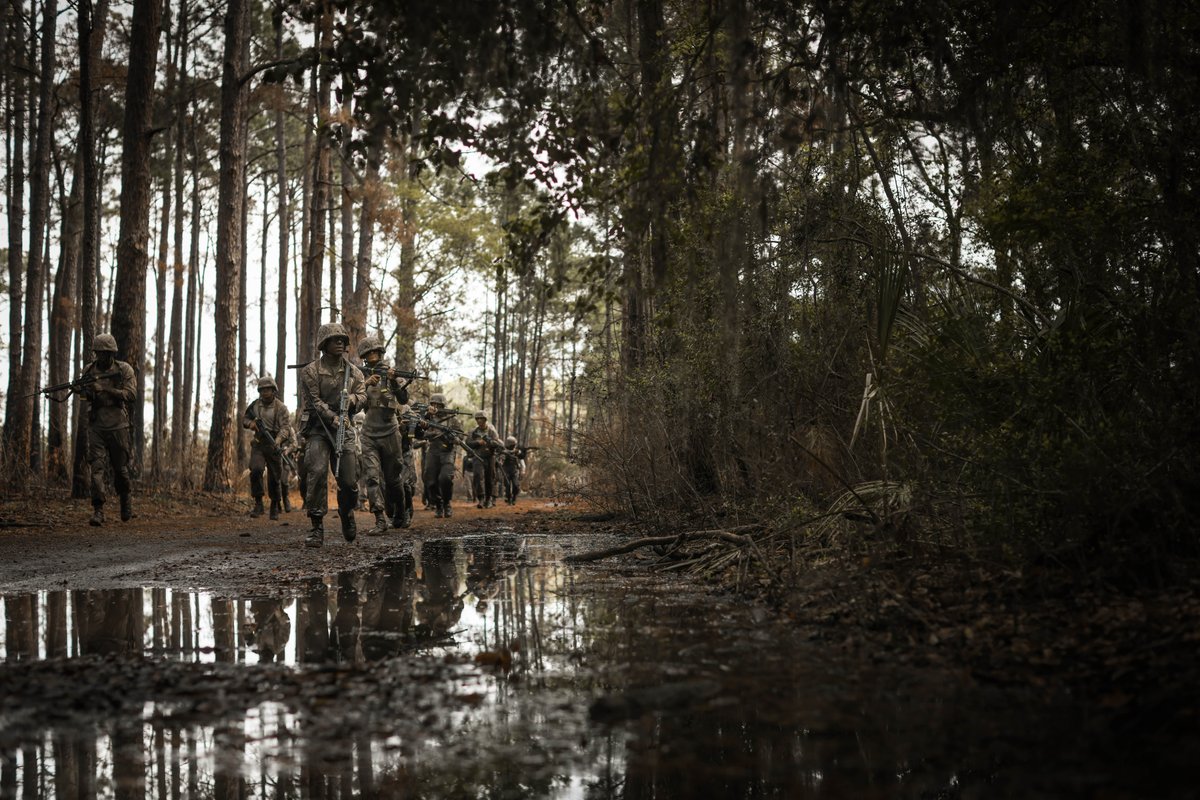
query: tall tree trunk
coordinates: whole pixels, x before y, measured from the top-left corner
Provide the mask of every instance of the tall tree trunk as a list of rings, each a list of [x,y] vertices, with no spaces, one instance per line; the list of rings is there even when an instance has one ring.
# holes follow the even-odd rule
[[[276,176],[277,200],[278,204],[277,217],[279,229],[279,253],[277,339],[275,377],[281,397],[286,389],[286,370],[288,302],[289,242],[291,222],[289,210],[289,196],[283,103],[279,103],[275,113]],[[283,59],[283,6],[281,2],[274,7],[273,22],[275,37],[275,56],[278,61]]]
[[[270,219],[268,211],[269,207],[269,173],[263,172],[262,221],[260,236],[260,250],[259,321],[259,358],[258,373],[260,377],[267,375],[266,356],[266,312],[267,262],[268,238]]]
[[[401,233],[397,296],[395,313],[397,329],[396,342],[396,365],[409,369],[416,369],[416,348],[417,328],[415,308],[416,298],[415,269],[416,265],[414,203],[409,192],[404,191],[400,201]],[[410,139],[399,143],[402,158],[398,171],[403,181],[412,181],[411,164],[415,146]]]
[[[4,440],[12,449],[5,449],[10,455],[21,453],[15,446],[19,444],[19,437],[22,373],[22,327],[24,263],[25,167],[25,152],[27,89],[26,38],[24,4],[21,0],[12,0],[11,28],[6,61],[12,107],[10,120],[6,128],[11,140],[11,163],[9,172],[8,225],[9,242],[8,257],[9,287],[9,376],[5,410]]]
[[[200,384],[196,343],[197,331],[203,303],[203,286],[200,282],[200,270],[201,196],[199,171],[200,157],[194,104],[190,116],[189,136],[191,152],[191,215],[186,322],[184,364],[183,412],[181,422],[186,453],[182,463],[186,466],[184,480],[186,487],[191,485],[193,448],[198,431],[196,427],[196,413],[200,404],[195,400]]]
[[[296,345],[297,362],[301,363],[311,358],[312,341],[316,331],[313,323],[320,319],[314,308],[319,302],[319,275],[316,282],[317,291],[314,295],[314,284],[310,272],[312,268],[310,253],[312,241],[311,225],[313,217],[313,191],[317,170],[314,148],[318,89],[318,68],[310,71],[310,78],[303,150],[303,175],[302,188],[300,273],[297,283],[299,298],[297,311],[298,321],[298,337]],[[299,399],[299,386],[297,382],[297,396]],[[317,34],[319,40],[319,28]]]
[[[156,268],[156,309],[154,379],[152,390],[154,423],[151,447],[151,476],[156,485],[161,483],[165,458],[164,438],[167,433],[166,409],[167,403],[169,357],[166,353],[167,303],[167,276],[170,252],[171,183],[171,135],[168,131],[163,146],[165,157],[163,161],[167,174],[163,177],[158,256]],[[174,98],[176,73],[169,0],[162,0],[164,6],[163,23],[167,68],[166,96],[168,103]]]
[[[366,335],[367,315],[372,262],[373,238],[378,204],[382,143],[378,136],[373,135],[367,151],[367,166],[361,186],[361,204],[359,224],[359,238],[356,265],[355,283],[352,291],[347,297],[344,319],[351,339],[356,345]],[[343,226],[346,218],[343,213]]]
[[[59,385],[69,380],[72,362],[72,333],[79,320],[77,307],[79,250],[82,236],[83,200],[82,159],[76,154],[70,193],[62,202],[62,228],[59,263],[50,318],[49,369],[49,385]],[[69,405],[65,402],[54,402],[50,409],[47,445],[47,477],[55,483],[64,482],[68,476]]]
[[[162,0],[134,0],[129,61],[126,86],[122,146],[121,209],[111,330],[117,341],[120,356],[134,367],[137,383],[135,398],[129,409],[131,430],[131,468],[135,475],[141,472],[145,433],[143,428],[145,384],[146,272],[149,261],[150,161],[152,132],[150,126],[162,6]]]
[[[81,362],[90,359],[95,331],[97,299],[100,210],[99,183],[95,143],[95,119],[92,77],[101,58],[109,0],[101,0],[94,6],[91,0],[79,0],[78,27],[80,58],[80,121],[79,150],[82,167],[83,221],[79,271],[80,297],[79,322],[80,331],[79,358]],[[88,497],[90,478],[86,462],[85,429],[82,413],[75,414],[72,496],[78,498]]]
[[[249,9],[247,0],[229,0],[224,21],[225,38],[221,94],[219,196],[218,205],[215,302],[216,366],[212,421],[203,486],[207,491],[232,490],[236,455],[235,412],[238,327],[237,309],[241,301],[239,297],[242,211],[245,200],[245,168],[244,139],[242,135],[245,100],[241,79],[246,67],[249,32]]]
[[[352,312],[355,269],[353,217],[354,209],[353,187],[354,177],[352,167],[348,136],[340,155],[340,228],[341,318],[344,324],[351,325],[350,317]],[[352,119],[351,90],[347,76],[342,77],[342,111],[343,119]],[[361,335],[350,334],[351,349],[357,347]],[[363,326],[365,320],[359,323],[359,328]]]
[[[238,348],[236,409],[234,430],[237,436],[237,463],[239,471],[248,467],[249,449],[249,431],[236,423],[237,417],[247,406],[248,350],[248,223],[250,183],[244,179],[242,190],[241,206],[239,257],[238,332]],[[248,152],[248,111],[242,113],[242,128],[240,136],[240,151],[245,159]],[[243,167],[243,178],[246,171]]]
[[[528,442],[530,437],[529,433],[534,403],[534,395],[540,373],[541,363],[542,338],[548,290],[543,286],[539,286],[537,290],[539,295],[534,330],[528,388],[528,395],[520,428],[522,440]]]
[[[183,448],[187,427],[183,388],[184,378],[183,341],[184,255],[184,202],[185,166],[184,162],[185,144],[185,124],[187,113],[187,94],[183,89],[187,81],[187,56],[189,36],[188,5],[187,0],[181,0],[177,30],[178,71],[175,101],[175,115],[174,187],[175,191],[173,285],[169,350],[172,369],[173,398],[171,420],[171,461],[178,467],[183,464]],[[196,228],[198,220],[192,218],[191,225]]]
[[[324,252],[326,247],[326,229],[330,203],[330,183],[331,167],[329,123],[329,106],[331,87],[330,49],[332,45],[332,11],[329,1],[322,2],[318,33],[320,57],[315,104],[316,123],[315,148],[312,167],[313,173],[309,227],[309,243],[304,273],[308,336],[299,344],[302,354],[300,360],[305,361],[312,357],[317,329],[322,319],[322,276]],[[331,274],[337,273],[331,267]]]

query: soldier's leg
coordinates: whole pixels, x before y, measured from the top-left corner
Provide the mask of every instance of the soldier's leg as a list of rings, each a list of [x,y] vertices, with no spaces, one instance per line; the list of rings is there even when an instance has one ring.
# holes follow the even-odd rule
[[[403,479],[404,463],[400,440],[398,436],[383,439],[381,450],[381,469],[384,486],[385,501],[387,506],[387,518],[395,522],[399,522],[404,506],[403,492],[404,488]]]
[[[282,460],[279,454],[274,454],[266,457],[268,483],[267,486],[270,499],[270,519],[278,519],[281,508],[281,485],[283,478],[283,469]]]
[[[348,447],[342,454],[339,464],[336,478],[337,486],[338,513],[342,523],[342,531],[344,539],[348,542],[354,541],[357,532],[354,514],[358,503],[359,495],[358,487],[359,481],[358,457],[354,448]]]
[[[327,512],[329,460],[332,444],[323,436],[314,435],[309,438],[306,444],[305,456],[303,464],[306,488],[305,505],[312,524],[312,530],[305,542],[310,546],[321,546],[323,539],[323,518]]]
[[[477,461],[471,475],[470,482],[472,486],[472,494],[475,500],[477,508],[483,508],[487,492],[485,486],[486,474],[482,463]]]
[[[440,456],[428,452],[424,459],[422,479],[423,479],[424,495],[427,505],[435,508],[435,516],[441,518],[445,512],[441,504],[440,491],[438,487],[438,477],[440,469]]]
[[[386,532],[388,526],[385,515],[387,500],[384,495],[383,459],[386,441],[364,436],[362,442],[360,469],[362,481],[365,485],[369,502],[369,510],[375,515],[376,525],[368,531],[368,535],[379,535]]]
[[[452,517],[451,502],[454,486],[455,464],[452,454],[449,454],[441,465],[438,474],[438,491],[441,498],[444,517]]]
[[[260,447],[252,446],[250,455],[249,466],[250,492],[254,502],[254,506],[251,512],[251,516],[260,516],[264,513],[263,502],[264,489],[263,478],[267,465],[264,452]]]
[[[90,488],[94,512],[88,523],[97,526],[104,524],[104,517],[102,509],[105,502],[105,474],[107,459],[107,450],[101,432],[89,428],[87,439],[87,460],[90,479]]]
[[[485,486],[486,498],[484,503],[485,507],[492,507],[495,503],[496,464],[494,458],[489,458],[485,460]]]
[[[130,450],[130,436],[127,428],[117,431],[105,432],[104,439],[108,454],[108,458],[113,470],[114,485],[119,497],[121,520],[126,521],[132,518],[131,493],[131,481],[129,472]]]

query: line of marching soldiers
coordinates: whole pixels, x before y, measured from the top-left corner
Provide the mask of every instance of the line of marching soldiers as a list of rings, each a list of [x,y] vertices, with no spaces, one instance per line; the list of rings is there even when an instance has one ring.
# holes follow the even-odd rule
[[[360,365],[351,364],[345,356],[350,341],[342,325],[333,323],[320,326],[317,337],[320,356],[302,367],[299,380],[303,404],[293,433],[287,408],[276,396],[277,386],[269,377],[259,380],[259,398],[248,407],[242,425],[256,429],[250,464],[251,493],[256,503],[251,514],[262,515],[265,471],[272,519],[291,507],[287,495],[287,470],[295,468],[311,525],[305,544],[315,547],[323,545],[325,515],[328,511],[327,484],[331,470],[337,485],[337,504],[343,538],[353,542],[357,532],[354,516],[362,483],[375,523],[367,535],[381,535],[391,529],[411,526],[417,483],[417,452],[423,452],[421,471],[422,495],[437,517],[450,517],[458,449],[472,458],[478,508],[493,506],[497,471],[502,475],[506,501],[514,504],[520,491],[520,477],[529,451],[536,448],[520,447],[513,436],[503,442],[483,411],[475,412],[476,427],[465,433],[457,417],[465,413],[447,408],[444,394],[432,393],[427,404],[409,403],[408,385],[418,376],[395,370],[385,359],[384,343],[370,336],[359,343]],[[357,414],[362,427],[351,423]],[[290,461],[293,454],[299,455],[299,463]]]
[[[250,460],[250,485],[254,517],[267,513],[262,500],[268,495],[270,519],[292,510],[288,490],[290,473],[296,473],[311,527],[305,544],[319,548],[323,543],[330,471],[336,480],[338,512],[345,541],[356,539],[354,512],[359,503],[360,477],[376,521],[368,536],[411,526],[417,481],[416,452],[423,451],[421,474],[424,500],[437,517],[450,517],[457,451],[463,450],[472,458],[474,494],[479,508],[494,506],[497,482],[502,483],[506,502],[515,504],[526,457],[533,448],[520,446],[512,436],[503,441],[483,410],[475,413],[476,427],[465,433],[457,418],[466,413],[446,408],[445,396],[432,393],[427,404],[409,403],[408,385],[419,376],[394,370],[384,357],[384,343],[369,336],[358,344],[362,365],[353,365],[346,356],[350,340],[342,324],[322,324],[317,335],[319,357],[301,367],[299,381],[302,406],[295,421],[278,395],[278,386],[270,376],[258,379],[258,398],[248,406],[241,424],[254,431]],[[88,402],[88,457],[93,505],[92,525],[104,525],[105,465],[111,465],[123,520],[132,518],[128,405],[134,401],[136,382],[132,366],[118,359],[115,337],[100,333],[93,342],[94,359],[74,382],[42,392],[77,392]],[[358,414],[362,428],[350,422]]]

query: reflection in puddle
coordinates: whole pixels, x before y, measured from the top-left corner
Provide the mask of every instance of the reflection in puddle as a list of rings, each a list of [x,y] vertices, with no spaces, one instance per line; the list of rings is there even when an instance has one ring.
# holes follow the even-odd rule
[[[470,698],[445,708],[413,709],[415,714],[442,714],[456,738],[346,733],[312,742],[304,716],[276,699],[251,706],[238,718],[220,723],[179,720],[170,704],[146,703],[139,719],[117,718],[92,730],[45,731],[13,751],[0,751],[0,797],[340,797],[406,794],[418,775],[447,774],[447,756],[476,736],[490,738],[495,745],[525,751],[537,725],[505,705],[522,691],[520,675],[569,677],[580,609],[566,590],[570,575],[558,562],[559,550],[536,538],[510,536],[415,542],[411,552],[364,569],[313,580],[293,597],[232,599],[160,588],[42,592],[2,597],[0,654],[7,663],[98,656],[205,663],[284,664],[300,670],[370,666],[400,657],[451,659],[450,671],[430,693]],[[620,763],[604,754],[609,736],[582,750],[584,764],[556,782],[568,794],[597,771],[592,763]],[[452,767],[445,778],[420,778],[425,793],[432,782],[450,781],[429,796],[453,795],[457,772],[470,773],[470,767]],[[519,783],[523,767],[517,760],[499,767]],[[477,667],[475,656],[487,665],[500,660],[508,670]],[[354,702],[334,695],[329,702]],[[572,735],[548,733],[549,740]]]
[[[416,542],[412,552],[364,570],[341,573],[308,583],[296,597],[229,599],[206,593],[157,588],[101,590],[51,591],[0,597],[0,614],[6,622],[0,634],[0,658],[8,662],[93,655],[143,655],[197,662],[314,664],[325,662],[359,664],[432,648],[471,655],[537,634],[538,616],[545,613],[546,596],[558,593],[566,573],[550,553],[540,553],[535,545],[522,555],[534,561],[552,560],[537,566],[515,566],[516,542],[506,554],[503,544],[466,539]],[[537,660],[541,655],[537,641],[530,641],[532,649],[519,648],[519,658]]]

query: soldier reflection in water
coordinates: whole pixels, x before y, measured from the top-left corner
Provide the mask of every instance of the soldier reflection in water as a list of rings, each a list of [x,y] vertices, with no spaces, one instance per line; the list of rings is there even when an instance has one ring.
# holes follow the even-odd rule
[[[322,580],[317,579],[308,582],[300,597],[298,605],[297,633],[298,637],[298,662],[311,663],[324,661],[328,656],[330,640],[328,613],[329,598],[328,589]]]
[[[78,629],[80,654],[99,655],[111,654],[126,655],[139,654],[143,651],[145,624],[143,600],[143,591],[139,589],[118,589],[105,591],[84,590],[75,592],[76,622]]]
[[[413,638],[415,578],[415,560],[407,553],[400,557],[380,564],[366,573],[364,585],[365,599],[362,606],[363,648],[366,658],[375,661],[395,656]]]
[[[360,572],[341,572],[337,578],[336,611],[333,622],[333,642],[334,646],[333,659],[339,662],[358,664],[363,662],[360,611],[360,584],[363,579]]]
[[[285,650],[291,634],[291,621],[284,609],[283,601],[270,599],[258,599],[250,601],[252,625],[245,633],[245,645],[258,654],[261,664],[284,660]]]
[[[423,543],[421,550],[422,582],[416,608],[418,624],[417,633],[423,640],[443,640],[460,618],[463,608],[463,594],[459,590],[459,578],[455,558],[456,542],[452,540],[439,540]]]

